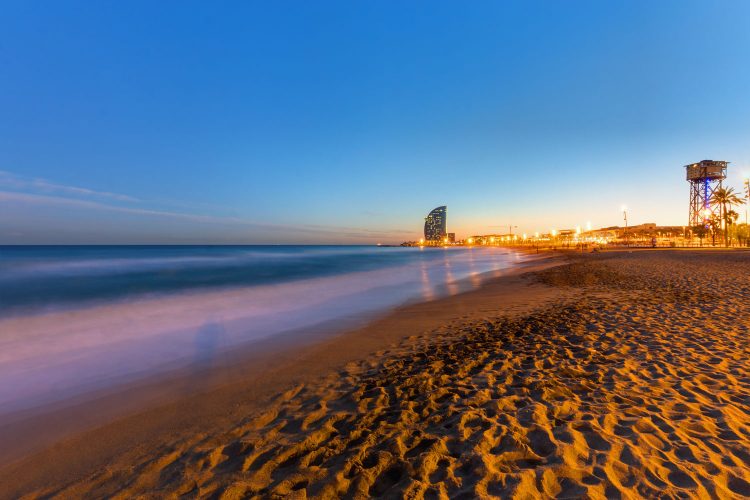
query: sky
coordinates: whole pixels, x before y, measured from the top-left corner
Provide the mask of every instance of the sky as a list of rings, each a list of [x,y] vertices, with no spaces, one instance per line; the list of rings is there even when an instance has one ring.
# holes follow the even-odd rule
[[[728,185],[739,188],[750,169],[750,1],[645,1],[369,2],[13,1],[3,1],[0,22],[0,244],[92,244],[193,243],[240,244],[397,243],[420,238],[425,215],[435,206],[448,205],[448,230],[462,237],[473,234],[547,231],[591,223],[595,227],[623,224],[621,206],[627,205],[629,224],[685,225],[688,217],[688,187],[683,166],[703,159],[730,160]]]

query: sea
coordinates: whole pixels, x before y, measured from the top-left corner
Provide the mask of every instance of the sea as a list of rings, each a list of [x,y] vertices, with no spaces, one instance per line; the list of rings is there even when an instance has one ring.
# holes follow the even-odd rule
[[[154,375],[179,367],[214,363],[222,354],[239,348],[252,349],[259,341],[292,336],[323,324],[331,333],[411,302],[431,300],[479,287],[485,280],[502,274],[528,257],[504,248],[339,246],[0,246],[0,415],[34,407]]]

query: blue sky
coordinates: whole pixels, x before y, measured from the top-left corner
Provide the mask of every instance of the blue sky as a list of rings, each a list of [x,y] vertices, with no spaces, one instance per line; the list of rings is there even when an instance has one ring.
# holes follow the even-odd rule
[[[591,223],[598,226],[621,224],[620,205],[628,205],[630,223],[686,224],[688,188],[682,165],[706,158],[731,161],[729,184],[738,187],[750,164],[750,2],[579,2],[135,2],[20,2],[3,2],[0,20],[0,243],[391,243],[420,237],[423,216],[436,205],[448,204],[449,229],[463,235],[504,231],[509,223],[528,233]]]

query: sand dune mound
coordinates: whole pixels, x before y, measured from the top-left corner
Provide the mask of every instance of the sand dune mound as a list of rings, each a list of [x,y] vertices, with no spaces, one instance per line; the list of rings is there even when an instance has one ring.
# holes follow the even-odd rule
[[[579,288],[576,299],[522,318],[502,317],[502,303],[495,319],[467,324],[457,323],[409,340],[402,345],[316,383],[296,387],[279,397],[265,413],[249,417],[229,434],[197,436],[170,444],[161,456],[144,458],[141,463],[114,464],[83,480],[39,494],[148,496],[179,495],[237,498],[425,497],[462,498],[493,496],[523,498],[750,497],[750,370],[748,258],[663,254],[647,256],[627,255],[596,257],[540,274],[539,279],[553,285]]]

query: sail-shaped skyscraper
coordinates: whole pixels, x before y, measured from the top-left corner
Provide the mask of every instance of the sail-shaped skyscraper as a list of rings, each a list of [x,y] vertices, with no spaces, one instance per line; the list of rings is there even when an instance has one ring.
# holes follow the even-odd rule
[[[441,206],[432,210],[425,219],[424,232],[424,237],[426,241],[442,241],[447,235],[447,206]]]

